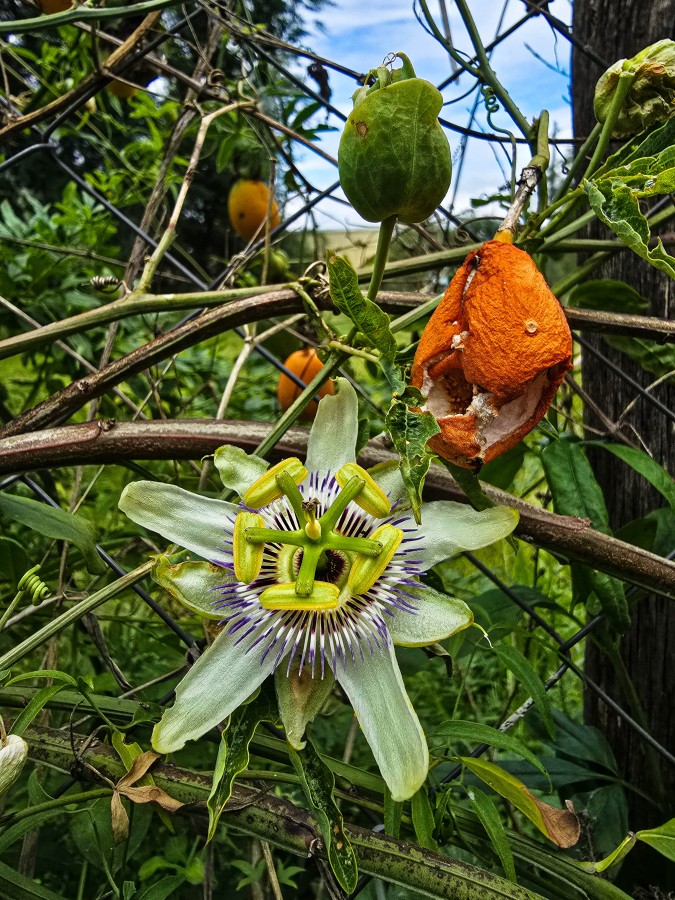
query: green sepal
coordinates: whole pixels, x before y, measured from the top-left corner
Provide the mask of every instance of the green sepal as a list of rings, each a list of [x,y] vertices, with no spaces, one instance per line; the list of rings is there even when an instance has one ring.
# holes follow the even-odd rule
[[[307,724],[312,721],[324,705],[334,687],[334,676],[328,667],[324,673],[324,677],[312,678],[311,665],[306,663],[301,674],[299,672],[299,660],[295,658],[287,674],[287,664],[280,664],[275,671],[275,683],[279,710],[288,742],[296,750],[303,750],[306,743],[304,737]]]
[[[173,564],[166,555],[156,555],[154,559],[152,574],[155,581],[164,588],[190,612],[207,619],[219,621],[223,618],[222,612],[213,609],[213,602],[218,598],[217,589],[232,582],[234,578],[226,570],[207,562],[197,561],[189,561]]]

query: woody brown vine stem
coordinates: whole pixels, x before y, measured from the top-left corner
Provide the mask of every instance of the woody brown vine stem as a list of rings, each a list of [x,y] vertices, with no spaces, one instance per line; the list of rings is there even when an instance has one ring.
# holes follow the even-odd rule
[[[345,831],[354,849],[360,871],[417,891],[426,896],[451,900],[476,900],[482,896],[496,900],[541,900],[541,895],[472,865],[404,841],[345,823]],[[226,822],[235,830],[267,841],[273,846],[304,858],[310,857],[327,858],[316,821],[309,813],[270,791],[236,784],[225,810]],[[78,778],[89,782],[98,777],[116,784],[124,774],[124,767],[112,748],[82,735],[68,735],[62,731],[33,725],[25,732],[30,758],[69,773],[74,770]],[[152,774],[156,784],[171,796],[189,806],[181,812],[198,817],[206,814],[205,803],[211,788],[211,776],[171,765],[160,764],[153,767]],[[627,896],[609,883],[577,870],[572,863],[560,857],[553,859],[549,857],[545,869],[573,878],[575,885],[580,885],[590,899],[626,900]],[[542,854],[537,844],[514,835],[520,861],[543,863]],[[458,811],[463,828],[482,838],[481,826]]]
[[[0,341],[0,360],[31,350],[58,339],[134,315],[156,312],[167,312],[214,306],[256,296],[263,297],[272,292],[276,296],[287,289],[280,285],[269,287],[254,287],[229,290],[164,294],[134,294],[76,315],[41,326],[36,324],[33,330],[15,335]],[[637,337],[664,342],[675,341],[675,322],[654,317],[574,308],[567,307],[563,310],[571,327],[578,330]],[[418,310],[421,317],[433,311],[438,298],[415,293],[379,291],[378,302],[388,313],[409,312],[413,321],[413,314]],[[0,298],[0,303],[8,303]]]
[[[0,475],[34,469],[87,464],[112,464],[132,460],[199,459],[212,453],[224,443],[231,443],[251,451],[267,438],[273,426],[267,423],[192,419],[188,420],[157,420],[145,422],[120,422],[105,420],[51,429],[0,441]],[[586,563],[615,576],[675,599],[675,563],[592,529],[587,520],[555,514],[484,483],[486,494],[495,502],[518,508],[521,517],[516,532],[521,538],[564,558]],[[446,472],[435,466],[430,469],[426,484],[435,497],[467,502],[465,494]],[[291,427],[277,444],[273,456],[306,455],[307,430],[303,428]],[[359,460],[364,467],[397,460],[398,456],[377,442],[369,442],[360,455]]]

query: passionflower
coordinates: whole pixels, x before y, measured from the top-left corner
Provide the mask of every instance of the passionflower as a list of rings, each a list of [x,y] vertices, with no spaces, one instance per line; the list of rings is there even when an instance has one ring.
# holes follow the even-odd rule
[[[241,497],[239,504],[201,496],[171,485],[138,481],[126,487],[118,505],[133,520],[205,559],[172,567],[163,564],[160,580],[193,609],[203,609],[208,596],[209,616],[220,618],[223,628],[178,686],[174,705],[166,711],[153,732],[153,747],[160,753],[174,752],[223,721],[274,672],[282,722],[291,745],[301,748],[304,731],[337,680],[350,700],[385,781],[396,801],[409,798],[424,783],[428,768],[428,750],[422,728],[407,696],[393,645],[420,646],[438,642],[472,624],[472,613],[464,602],[441,594],[419,581],[420,576],[437,563],[467,549],[477,549],[507,536],[517,524],[518,512],[504,506],[478,512],[457,502],[439,501],[424,505],[420,527],[407,512],[403,484],[396,467],[385,466],[366,471],[356,464],[357,397],[349,382],[338,380],[338,394],[322,398],[308,441],[306,464],[294,458],[268,469],[268,462],[227,445],[214,454],[223,483]]]
[[[572,361],[572,337],[560,304],[529,254],[510,244],[493,239],[469,254],[451,281],[441,301],[422,334],[412,367],[411,382],[425,397],[424,409],[435,415],[441,432],[430,439],[429,445],[440,456],[469,469],[490,461],[515,445],[542,419]]]

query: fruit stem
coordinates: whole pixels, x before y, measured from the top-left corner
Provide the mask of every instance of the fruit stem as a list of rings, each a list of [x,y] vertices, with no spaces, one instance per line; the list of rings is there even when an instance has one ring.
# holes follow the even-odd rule
[[[392,236],[397,219],[397,215],[393,215],[381,221],[376,252],[373,264],[373,268],[367,294],[368,299],[375,300],[380,288],[388,256]]]

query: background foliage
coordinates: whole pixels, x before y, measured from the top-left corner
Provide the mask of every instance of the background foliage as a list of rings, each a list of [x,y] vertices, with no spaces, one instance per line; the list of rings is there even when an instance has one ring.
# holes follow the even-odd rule
[[[340,63],[313,58],[302,23],[307,10],[321,14],[323,2],[167,3],[153,21],[151,3],[115,4],[119,16],[97,18],[94,8],[15,25],[37,14],[33,3],[11,0],[2,11],[0,214],[0,457],[2,484],[0,554],[2,706],[6,725],[28,738],[32,758],[4,802],[0,836],[0,894],[7,897],[160,899],[223,896],[345,896],[320,850],[308,861],[307,801],[278,729],[260,724],[232,801],[208,845],[204,809],[209,780],[186,774],[214,771],[217,734],[175,754],[176,771],[154,769],[157,785],[190,805],[179,814],[116,797],[128,814],[128,833],[111,812],[112,789],[149,741],[150,729],[186,667],[191,646],[206,643],[201,624],[140,570],[133,591],[117,580],[163,549],[116,510],[123,486],[141,475],[217,495],[218,481],[207,455],[227,439],[252,447],[270,431],[251,432],[250,422],[279,422],[275,388],[281,361],[303,344],[328,346],[318,313],[287,286],[272,294],[267,286],[295,282],[327,249],[312,217],[323,197],[305,176],[297,151],[339,123],[320,79]],[[674,816],[662,769],[675,763],[670,751],[653,737],[619,649],[617,629],[650,591],[673,598],[673,482],[650,453],[648,438],[604,417],[583,428],[588,402],[577,364],[540,429],[480,473],[481,481],[526,503],[517,551],[507,542],[440,566],[427,576],[434,587],[466,600],[489,640],[474,629],[429,652],[402,649],[399,662],[436,760],[426,791],[401,811],[392,807],[349,705],[335,692],[311,731],[336,779],[335,799],[347,823],[362,875],[354,897],[472,896],[459,861],[481,869],[483,896],[604,897],[661,896],[671,876],[661,860],[672,857],[672,830],[649,832]],[[631,247],[644,257],[672,217],[671,126],[665,125],[647,144],[663,197],[642,188],[628,215],[607,214],[602,202],[625,195],[623,150],[612,143],[615,161],[593,171],[585,150],[566,174],[552,165],[546,176],[554,210],[541,195],[524,224],[525,243],[567,307],[572,327],[592,331],[656,380],[634,394],[656,417],[673,415],[658,399],[658,381],[673,376],[672,326],[646,319],[647,299],[633,288],[597,278],[596,266],[609,255],[628,252],[614,234],[585,238],[591,208],[620,235],[632,220]],[[380,305],[399,321],[399,348],[415,343],[430,309],[422,304],[441,291],[469,248],[490,236],[512,198],[509,182],[475,188],[498,199],[458,217],[441,208],[423,228],[398,227]],[[584,672],[584,646],[590,640],[610,663],[631,703],[598,696],[636,732],[645,749],[649,781],[631,784],[603,733],[582,718],[583,693],[596,687]],[[137,284],[149,252],[162,237],[185,179],[203,116],[232,103],[247,104],[215,118],[205,137],[173,243],[159,262],[146,306],[101,319],[117,296]],[[281,227],[244,245],[227,222],[227,192],[240,175],[272,183],[283,214]],[[616,530],[617,552],[603,494],[586,457],[590,446],[611,467],[629,465],[654,491],[648,513]],[[378,364],[359,351],[342,362],[361,393],[364,442],[382,431],[391,391]],[[536,830],[538,803],[573,806],[582,824],[581,840],[571,850],[558,850]],[[632,829],[651,848],[641,873],[610,866],[608,881],[593,874]],[[352,324],[329,305],[316,268],[308,285],[326,323],[341,336]],[[236,316],[198,332],[204,306],[227,312],[223,291],[259,288],[259,299],[226,298]],[[419,867],[406,866],[379,835],[382,825],[423,849],[404,851]],[[429,497],[460,495],[449,476],[434,464],[425,489]],[[156,341],[182,327],[187,336],[181,347],[151,356]],[[49,595],[32,598],[21,579],[36,564]],[[101,62],[132,33],[131,51],[112,74]],[[573,520],[546,518],[545,510],[590,520],[592,528],[575,544]],[[138,90],[127,100],[110,91],[111,74]],[[631,797],[639,794],[648,804],[644,820],[631,817]],[[478,78],[465,74],[468,88],[484,82],[496,97],[482,59]],[[179,441],[172,430],[174,422],[194,420],[191,435]],[[274,436],[302,445],[302,431],[281,427]],[[427,27],[441,27],[422,2],[416,10]],[[519,806],[510,777],[532,792]],[[96,607],[97,593],[111,584],[112,598]],[[25,347],[6,342],[34,332]],[[51,508],[76,514],[66,524]],[[317,80],[303,69],[320,62]],[[55,323],[44,340],[37,328]],[[111,277],[101,291],[92,279]]]

